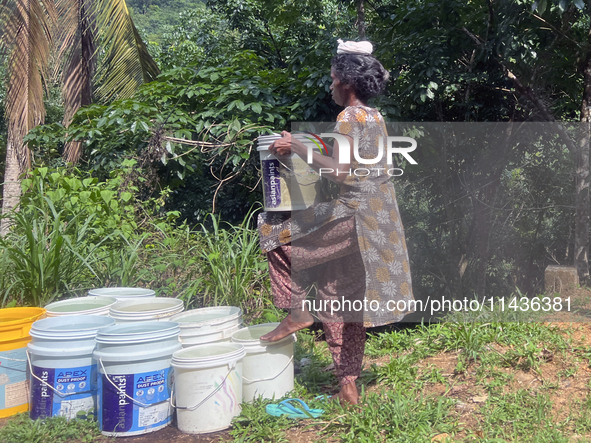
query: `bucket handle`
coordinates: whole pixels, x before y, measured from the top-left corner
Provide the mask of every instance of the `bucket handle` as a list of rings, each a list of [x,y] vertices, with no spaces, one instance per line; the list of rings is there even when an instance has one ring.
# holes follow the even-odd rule
[[[178,406],[173,403],[173,399],[174,387],[170,397],[170,405],[174,408],[178,410],[183,410],[194,411],[202,405],[220,390],[224,385],[227,379],[231,373],[235,368],[236,362],[228,363],[229,372],[228,372],[222,381],[215,389],[196,405],[191,407],[185,406]]]
[[[284,372],[289,366],[292,362],[294,358],[293,354],[291,357],[283,369],[282,369],[275,375],[274,376],[261,379],[257,379],[253,380],[247,378],[243,376],[242,378],[249,383],[253,383],[257,382],[274,380],[276,378]]]
[[[0,360],[4,359],[10,361],[21,362],[25,362],[28,360],[26,359],[16,359],[3,356],[0,355]]]
[[[122,394],[134,403],[139,405],[142,407],[148,407],[152,405],[145,404],[136,399],[132,397],[131,397],[119,387],[113,383],[114,382],[110,379],[109,375],[106,370],[102,361],[102,358],[99,357],[99,362],[103,371],[103,374],[106,375],[106,378],[109,382],[120,394]]]
[[[48,387],[53,391],[59,396],[63,398],[71,395],[87,393],[88,392],[92,392],[92,390],[82,391],[80,392],[64,393],[57,390],[50,384],[46,381],[40,378],[34,374],[30,357],[28,349],[26,351],[27,358],[26,360],[28,363],[30,375]],[[21,361],[26,361],[24,360],[18,360]]]

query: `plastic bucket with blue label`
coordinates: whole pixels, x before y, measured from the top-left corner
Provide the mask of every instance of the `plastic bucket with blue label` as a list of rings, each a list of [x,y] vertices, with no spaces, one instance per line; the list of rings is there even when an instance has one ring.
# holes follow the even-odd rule
[[[33,323],[30,333],[32,339],[27,347],[30,369],[30,416],[32,420],[56,416],[69,418],[96,420],[97,394],[97,363],[92,356],[95,346],[95,337],[99,330],[114,324],[114,320],[108,317],[78,315],[72,316],[47,318]]]
[[[99,376],[98,381],[98,417],[99,427],[103,435],[118,437],[140,435],[158,430],[170,424],[173,411],[170,402],[172,383],[171,359],[173,353],[182,348],[178,338],[180,330],[178,323],[165,321],[151,321],[115,325],[100,331],[96,338],[97,345],[94,356],[98,363]]]
[[[318,202],[320,175],[303,159],[294,153],[289,156],[279,157],[270,153],[269,148],[272,143],[282,137],[278,134],[262,136],[257,139],[258,144],[257,148],[260,158],[264,205],[265,211],[288,211],[305,209]],[[306,136],[297,134],[293,136],[310,148],[315,150],[315,145],[308,141]]]

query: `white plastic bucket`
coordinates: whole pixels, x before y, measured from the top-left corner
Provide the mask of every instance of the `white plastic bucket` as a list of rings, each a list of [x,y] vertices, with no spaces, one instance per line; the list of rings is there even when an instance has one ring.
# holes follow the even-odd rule
[[[108,316],[110,307],[118,301],[114,298],[110,297],[89,296],[87,297],[76,298],[55,302],[50,304],[45,307],[47,317],[57,317],[73,315],[91,315]]]
[[[318,201],[318,194],[320,183],[320,177],[314,169],[295,153],[288,158],[279,159],[269,152],[269,148],[272,142],[282,137],[278,133],[268,136],[262,136],[258,138],[257,150],[260,156],[262,176],[263,196],[265,211],[288,211],[305,209]],[[307,136],[299,135],[293,135],[307,146],[317,150],[315,145],[307,140]]]
[[[212,343],[230,342],[232,334],[242,327],[242,311],[239,307],[223,306],[212,307],[196,309],[177,314],[171,317],[171,321],[178,322],[181,330],[179,338],[184,348],[201,344]]]
[[[288,392],[294,389],[293,343],[295,342],[295,335],[290,335],[276,342],[261,341],[260,337],[275,329],[280,323],[269,323],[258,325],[250,326],[234,333],[231,339],[232,343],[244,345],[246,356],[243,362],[243,402],[250,402],[260,396],[264,398],[281,398]]]
[[[172,385],[172,371],[170,365],[172,354],[181,348],[178,338],[179,330],[178,324],[174,322],[155,322],[151,321],[115,325],[100,331],[96,338],[97,346],[93,356],[98,362],[98,394],[99,404],[98,417],[99,427],[103,435],[119,437],[145,434],[162,428],[170,423],[172,416],[170,401]]]
[[[213,432],[229,428],[233,417],[238,416],[241,410],[240,405],[242,397],[242,361],[245,355],[245,351],[242,345],[230,343],[216,343],[191,347],[174,353],[172,360],[172,365],[174,369],[175,389],[173,398],[177,412],[177,427],[182,432],[196,434]]]
[[[103,296],[110,297],[114,298],[118,300],[127,300],[139,298],[150,298],[155,297],[155,291],[150,289],[144,288],[116,287],[110,287],[108,288],[98,288],[90,290],[88,293],[89,296]]]
[[[68,419],[77,418],[95,418],[97,402],[97,362],[92,358],[95,345],[95,337],[98,331],[114,324],[114,320],[108,317],[98,316],[74,315],[44,319],[33,323],[30,333],[32,340],[27,346],[30,360],[30,381],[31,385],[30,404],[30,416],[33,420],[54,416],[63,416]]]
[[[181,299],[158,297],[160,298],[154,298],[124,301],[120,301],[110,307],[109,315],[115,319],[116,323],[140,322],[145,321],[168,321],[173,316],[183,311],[185,306]]]

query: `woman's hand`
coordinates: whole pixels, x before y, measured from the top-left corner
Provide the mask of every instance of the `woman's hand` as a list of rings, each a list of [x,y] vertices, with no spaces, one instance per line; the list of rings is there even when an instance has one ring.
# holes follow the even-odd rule
[[[292,138],[291,134],[287,131],[282,131],[281,135],[282,137],[281,139],[277,140],[270,145],[269,148],[270,153],[277,156],[287,156],[291,154],[292,148]]]

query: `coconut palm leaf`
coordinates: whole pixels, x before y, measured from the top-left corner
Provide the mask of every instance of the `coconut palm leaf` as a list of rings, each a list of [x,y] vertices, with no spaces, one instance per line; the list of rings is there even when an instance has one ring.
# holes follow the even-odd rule
[[[64,103],[64,116],[63,123],[67,127],[76,111],[82,106],[90,104],[92,97],[92,79],[96,62],[95,54],[96,50],[95,43],[96,35],[95,22],[90,0],[56,0],[56,6],[59,18],[60,28],[59,39],[62,43],[59,52],[59,58],[67,58],[63,70],[63,87],[62,92]],[[76,163],[81,156],[82,146],[80,142],[67,142],[64,151],[65,161]]]
[[[8,142],[14,147],[21,171],[26,170],[31,164],[30,153],[27,147],[23,143],[23,139],[29,130],[44,121],[45,111],[43,100],[43,81],[46,75],[51,48],[51,28],[56,20],[56,11],[52,0],[2,0],[1,7],[2,24],[4,24],[0,38],[3,46],[9,49],[8,67],[9,75],[6,99],[6,115],[8,122]]]
[[[146,46],[141,39],[137,30],[130,16],[125,0],[97,0],[97,28],[106,48],[106,55],[101,67],[98,77],[99,88],[95,92],[102,99],[129,98],[141,83],[152,81],[159,73],[159,68],[149,54]]]

